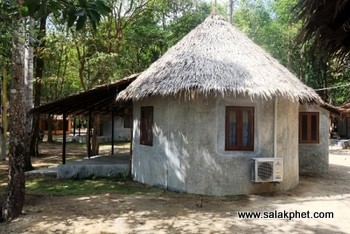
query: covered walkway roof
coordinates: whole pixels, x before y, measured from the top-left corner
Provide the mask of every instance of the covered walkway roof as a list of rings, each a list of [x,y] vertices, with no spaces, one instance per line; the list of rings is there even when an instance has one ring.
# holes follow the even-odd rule
[[[76,115],[86,115],[92,111],[97,111],[102,114],[106,114],[111,112],[112,110],[116,110],[124,107],[129,103],[122,103],[120,102],[116,103],[115,99],[117,94],[121,91],[125,89],[139,74],[135,74],[119,80],[113,83],[98,86],[89,90],[83,91],[73,95],[68,96],[58,100],[36,107],[31,110],[32,113],[45,114],[54,114],[61,115],[59,114]]]

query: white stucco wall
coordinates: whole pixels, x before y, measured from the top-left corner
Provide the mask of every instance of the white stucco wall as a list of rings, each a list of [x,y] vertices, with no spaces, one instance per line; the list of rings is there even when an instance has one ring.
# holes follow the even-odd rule
[[[274,101],[263,101],[258,99],[252,102],[250,98],[241,98],[214,96],[206,98],[198,96],[195,101],[186,101],[170,97],[153,97],[134,103],[133,113],[134,117],[132,173],[135,180],[148,184],[158,186],[172,190],[199,194],[218,195],[227,195],[266,192],[289,189],[297,185],[299,179],[298,174],[298,127],[298,112],[299,104],[290,102],[281,98],[277,103],[277,122],[278,126],[277,135],[277,157],[284,157],[284,181],[278,184],[268,183],[259,184],[250,181],[250,163],[252,157],[273,157],[274,109]],[[224,151],[225,106],[255,106],[255,137],[254,151],[247,152]],[[154,129],[153,146],[140,145],[140,106],[154,106]]]
[[[319,112],[319,143],[311,144],[299,144],[299,168],[300,174],[317,174],[321,175],[328,172],[329,164],[329,136],[330,122],[329,111],[326,110],[318,106],[304,104],[300,106],[300,112]]]
[[[114,119],[114,140],[117,141],[123,141],[130,140],[131,138],[131,129],[129,128],[124,128],[124,118],[119,116],[115,116]],[[112,130],[112,122],[111,118],[107,118],[109,119],[105,119],[101,120],[101,124],[102,136],[106,137],[111,138]]]

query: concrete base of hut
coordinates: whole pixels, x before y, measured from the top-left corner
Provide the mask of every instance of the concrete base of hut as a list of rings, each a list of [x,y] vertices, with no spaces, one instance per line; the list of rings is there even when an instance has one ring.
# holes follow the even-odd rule
[[[124,178],[129,175],[130,167],[129,152],[124,154],[112,155],[102,155],[84,159],[72,161],[68,161],[67,164],[63,164],[52,167],[47,168],[43,168],[36,170],[26,172],[26,177],[47,176],[55,176],[59,179],[74,179],[97,178]]]
[[[84,159],[75,161],[60,165],[57,168],[57,179],[72,179],[95,178],[124,178],[128,176],[129,172],[129,162],[128,155],[118,156],[120,157],[110,155],[108,156],[96,156],[89,159]]]
[[[74,179],[95,178],[126,178],[129,173],[129,164],[105,165],[82,165],[66,164],[64,165],[59,165],[57,171],[57,179]]]

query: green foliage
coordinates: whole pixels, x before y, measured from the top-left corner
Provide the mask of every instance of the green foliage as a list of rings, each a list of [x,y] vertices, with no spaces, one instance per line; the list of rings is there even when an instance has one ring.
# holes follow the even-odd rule
[[[259,0],[255,1],[249,0],[242,0],[235,11],[234,18],[234,24],[244,32],[255,42],[261,46],[284,65],[297,75],[303,81],[308,85],[317,89],[340,85],[348,83],[349,72],[347,68],[340,67],[332,61],[326,58],[319,58],[315,57],[314,48],[309,44],[299,45],[296,38],[301,28],[301,22],[293,21],[293,10],[297,2],[296,0]],[[318,92],[322,98],[335,104],[339,104],[349,98],[349,94],[344,90],[347,88],[340,88],[336,90],[321,90]]]
[[[121,1],[109,1],[106,3],[111,9],[115,9],[112,14],[107,17],[101,18],[99,27],[96,31],[92,25],[85,25],[84,30],[78,30],[72,28],[65,37],[70,42],[68,51],[76,50],[74,57],[76,61],[73,67],[67,66],[67,72],[75,69],[77,78],[80,79],[84,88],[91,88],[96,85],[103,84],[130,74],[142,71],[163,54],[166,50],[180,39],[198,24],[203,21],[210,11],[210,7],[206,3],[197,4],[196,1],[172,2],[154,0],[144,4],[138,5],[140,1],[134,1],[134,5],[123,5],[122,11],[118,13]],[[74,23],[77,19],[76,14],[68,13],[68,26],[79,23]],[[56,26],[61,24],[61,19],[51,17]],[[77,71],[76,68],[80,68],[81,72]],[[52,80],[58,78],[52,76]],[[54,48],[49,50],[58,50]],[[56,56],[56,62],[59,58]]]
[[[143,70],[150,64],[158,58],[163,53],[166,48],[165,33],[163,29],[158,26],[158,21],[155,15],[148,11],[140,15],[140,16],[135,24],[132,25],[125,29],[123,37],[121,43],[120,55],[116,61],[120,69],[116,70],[116,72],[114,76],[119,77],[125,76],[131,73],[139,72]]]
[[[152,63],[155,61],[173,45],[200,23],[210,14],[210,6],[205,3],[200,3],[198,4],[194,1],[187,1],[186,4],[181,5],[181,1],[179,2],[173,2],[166,4],[163,2],[156,7],[151,8],[139,15],[137,21],[125,29],[121,44],[120,55],[117,60],[118,66],[120,69],[115,73],[115,77],[122,77],[132,73],[140,72],[147,68]]]
[[[80,82],[85,82],[86,88],[90,88],[96,85],[106,83],[132,73],[141,72],[162,55],[165,51],[179,40],[208,16],[212,9],[211,4],[205,1],[193,0],[170,1],[156,0],[145,2],[140,1],[104,0],[74,0],[66,1],[42,0],[38,1],[30,0],[25,0],[25,4],[21,7],[16,6],[11,0],[1,1],[0,18],[0,25],[1,61],[9,60],[11,44],[11,15],[20,13],[33,16],[37,19],[48,14],[51,30],[51,38],[55,33],[60,40],[51,41],[46,45],[47,49],[43,50],[46,64],[45,68],[44,95],[43,100],[51,100],[81,90]],[[254,41],[261,46],[310,86],[316,88],[327,87],[346,83],[349,72],[346,68],[335,65],[333,61],[316,62],[317,58],[306,52],[310,49],[310,45],[300,45],[296,43],[296,37],[300,29],[301,22],[292,21],[293,8],[296,4],[296,0],[243,0],[235,2],[234,17],[234,24],[244,32]],[[339,102],[348,98],[346,88],[340,88],[337,92],[333,90],[320,92],[324,99]],[[226,8],[225,4],[218,4],[218,11],[224,14]],[[79,68],[82,71],[79,78]],[[58,88],[53,92],[52,87]],[[67,31],[68,26],[71,30]]]
[[[11,19],[11,16],[14,9],[12,1],[1,1],[0,4],[0,57],[0,66],[7,65],[11,58],[11,51],[12,31],[13,23]]]
[[[43,0],[39,1],[35,0],[25,0],[23,7],[23,14],[27,16],[31,16],[37,19],[39,19],[52,13],[55,17],[60,18],[67,23],[68,28],[72,27],[75,23],[76,30],[82,30],[86,24],[88,20],[96,31],[97,26],[100,22],[101,16],[105,16],[109,14],[112,10],[101,0],[81,0],[77,1],[49,0]]]
[[[57,30],[53,33],[51,33],[46,36],[46,47],[39,51],[41,57],[45,59],[44,77],[41,81],[42,85],[42,100],[44,103],[55,100],[59,98],[81,90],[81,86],[79,82],[77,65],[76,57],[76,53],[73,48],[73,43],[66,39],[66,35],[62,32]]]
[[[200,4],[192,6],[191,8],[181,14],[181,16],[171,21],[167,28],[168,33],[167,34],[167,42],[169,46],[173,45],[174,44],[181,39],[199,24],[203,22],[206,17],[210,14],[211,10],[211,6],[208,4],[204,3],[200,3]]]
[[[292,63],[297,60],[292,59],[293,53],[297,51],[296,45],[294,42],[295,37],[298,30],[298,24],[294,24],[290,22],[290,12],[295,1],[275,0],[266,1],[262,0],[256,1],[242,1],[234,16],[234,24],[244,32],[255,42],[264,48],[269,52],[284,65],[292,70],[294,65]]]

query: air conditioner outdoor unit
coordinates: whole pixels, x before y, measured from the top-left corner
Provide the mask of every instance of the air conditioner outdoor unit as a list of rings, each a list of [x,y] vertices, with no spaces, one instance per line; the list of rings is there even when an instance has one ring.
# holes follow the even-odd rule
[[[251,168],[251,180],[254,182],[281,182],[283,179],[283,158],[254,158],[252,159]]]

